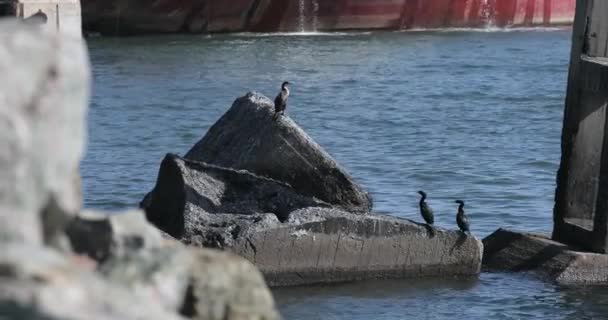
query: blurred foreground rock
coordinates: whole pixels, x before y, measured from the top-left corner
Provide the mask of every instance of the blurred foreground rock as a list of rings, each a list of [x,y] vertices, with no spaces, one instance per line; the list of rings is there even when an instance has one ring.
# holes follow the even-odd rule
[[[482,246],[480,240],[457,231],[448,231],[385,215],[371,215],[371,198],[346,172],[287,116],[274,120],[272,101],[254,92],[236,100],[233,105],[184,158],[169,153],[162,162],[155,188],[140,202],[149,220],[172,236],[189,245],[226,249],[243,256],[260,268],[270,285],[292,285],[357,280],[361,279],[436,276],[476,276],[481,268]]]
[[[0,119],[0,239],[4,241],[11,240],[37,244],[52,244],[61,246],[66,243],[56,237],[69,218],[77,213],[81,206],[79,166],[86,138],[85,123],[90,83],[89,64],[85,46],[79,37],[62,37],[53,32],[21,23],[15,20],[0,20]]]
[[[86,114],[90,81],[88,60],[82,39],[65,37],[14,21],[0,21],[0,110],[0,319],[140,319],[144,320],[163,319],[222,319],[279,319],[273,299],[259,271],[245,259],[223,252],[184,246],[148,223],[143,212],[136,210],[120,214],[81,211],[79,168],[85,137]]]
[[[135,252],[139,250],[158,248],[175,245],[174,241],[162,236],[158,230],[149,224],[140,210],[134,210],[118,214],[110,214],[101,212],[85,211],[68,224],[66,231],[72,247],[75,253],[88,256],[99,262],[104,262],[111,257],[121,257]]]
[[[99,276],[94,269],[95,265],[85,260],[63,255],[49,248],[11,243],[3,245],[3,249],[0,253],[0,315],[9,319],[93,319],[97,320],[124,319],[184,319],[176,313],[166,308],[160,296],[154,295],[151,290],[146,294],[136,295],[126,287],[108,281]]]

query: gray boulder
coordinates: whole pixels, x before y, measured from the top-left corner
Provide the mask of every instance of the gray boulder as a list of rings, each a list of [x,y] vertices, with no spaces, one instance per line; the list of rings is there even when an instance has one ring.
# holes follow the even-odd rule
[[[191,216],[187,220],[188,230],[179,240],[189,245],[224,249],[244,257],[259,268],[270,286],[280,286],[338,282],[382,278],[411,278],[416,277],[475,276],[480,272],[483,247],[480,240],[457,231],[449,231],[385,215],[356,215],[333,208],[308,207],[293,211],[286,222],[281,223],[273,214],[240,215],[236,214],[211,214],[197,207],[188,208]]]
[[[371,196],[356,184],[348,173],[342,168],[287,115],[273,121],[274,108],[272,101],[265,96],[255,93],[249,93],[245,96],[237,99],[229,110],[212,126],[204,137],[185,155],[187,159],[204,162],[223,167],[249,171],[257,175],[264,176],[287,183],[293,187],[297,193],[310,196],[352,212],[366,213],[370,211],[372,206]]]
[[[101,272],[111,281],[125,285],[135,292],[141,291],[145,293],[151,291],[161,298],[164,304],[187,318],[205,320],[270,320],[279,319],[272,296],[260,272],[250,263],[244,259],[225,252],[203,249],[179,247],[171,248],[167,247],[142,251],[126,256],[111,259],[101,267]]]
[[[184,159],[172,154],[168,154],[161,163],[157,182],[153,192],[146,197],[141,205],[145,210],[149,220],[174,237],[179,238],[187,238],[192,236],[200,216],[206,213],[215,214],[237,214],[250,215],[266,213],[274,213],[280,221],[285,221],[288,217],[290,212],[300,208],[315,206],[329,206],[319,200],[298,194],[289,185],[271,179],[258,176],[243,170],[239,171],[220,167],[196,161]]]
[[[142,200],[148,219],[161,229],[188,245],[228,250],[246,258],[260,268],[270,286],[294,285],[378,278],[398,278],[436,276],[476,276],[481,269],[482,241],[457,231],[448,231],[385,215],[368,215],[372,200],[338,165],[288,117],[275,118],[272,102],[259,94],[250,93],[237,99],[231,108],[188,153],[184,158],[169,154],[163,159],[155,189]]]
[[[167,309],[162,297],[151,290],[143,290],[133,293],[131,289],[123,285],[107,281],[94,271],[95,265],[86,260],[65,256],[51,249],[22,244],[5,244],[0,252],[0,314],[10,319],[104,320],[119,319],[132,319],[151,320],[156,319],[171,320],[185,319],[172,310]]]
[[[59,236],[69,217],[76,214],[81,207],[79,164],[83,152],[86,133],[86,114],[90,82],[89,65],[85,46],[81,39],[61,37],[51,32],[13,20],[0,20],[0,84],[0,160],[0,241],[14,241],[61,246],[65,244]]]

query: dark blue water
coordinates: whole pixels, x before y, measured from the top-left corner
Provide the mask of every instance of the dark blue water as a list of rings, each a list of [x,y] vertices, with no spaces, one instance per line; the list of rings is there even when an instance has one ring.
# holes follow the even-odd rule
[[[452,31],[448,32],[362,33],[321,35],[240,35],[95,39],[89,41],[94,75],[94,89],[89,121],[89,149],[82,166],[86,206],[114,210],[135,206],[154,184],[160,162],[166,152],[184,154],[229,107],[234,99],[252,89],[274,97],[282,80],[293,82],[288,113],[374,195],[375,210],[418,220],[416,190],[427,190],[439,226],[455,228],[453,199],[465,199],[475,235],[483,237],[499,227],[547,233],[551,232],[555,177],[560,155],[560,138],[570,44],[570,30],[530,30],[507,32]],[[601,288],[565,288],[543,283],[524,276],[484,274],[476,281],[412,280],[275,290],[277,300],[286,319],[387,319],[424,318],[515,319],[528,318],[575,319],[608,317],[608,290]]]

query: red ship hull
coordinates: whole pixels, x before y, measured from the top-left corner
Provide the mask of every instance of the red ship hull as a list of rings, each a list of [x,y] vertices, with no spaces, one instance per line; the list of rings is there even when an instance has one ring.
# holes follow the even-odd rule
[[[84,26],[87,30],[113,34],[198,32],[244,32],[334,31],[360,29],[388,29],[393,30],[408,29],[445,28],[516,27],[568,25],[573,22],[576,0],[228,0],[82,0]]]

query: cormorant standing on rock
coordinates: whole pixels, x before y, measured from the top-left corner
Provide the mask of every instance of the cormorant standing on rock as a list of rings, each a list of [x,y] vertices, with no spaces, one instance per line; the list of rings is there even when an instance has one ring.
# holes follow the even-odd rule
[[[286,81],[282,83],[280,92],[276,97],[274,102],[275,106],[275,112],[274,116],[275,120],[277,118],[279,114],[283,115],[285,110],[287,107],[287,102],[290,92],[288,88],[287,87],[290,83]]]
[[[423,218],[427,224],[432,225],[433,225],[434,221],[434,218],[433,211],[425,201],[427,196],[425,192],[423,191],[418,191],[418,192],[422,197],[419,202],[420,212]]]
[[[457,200],[454,202],[459,204],[458,211],[456,218],[456,221],[458,226],[463,233],[470,233],[469,226],[468,218],[466,216],[464,210],[464,201],[460,200]]]

